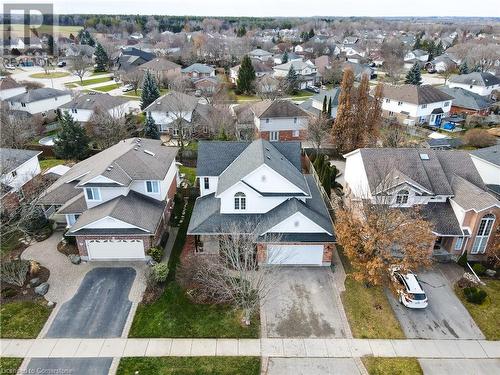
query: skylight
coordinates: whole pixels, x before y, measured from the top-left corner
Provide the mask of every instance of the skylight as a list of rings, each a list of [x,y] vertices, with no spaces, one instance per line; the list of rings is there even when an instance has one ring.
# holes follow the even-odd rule
[[[419,156],[420,154],[420,159],[423,160],[429,160],[429,155],[426,153],[420,153]]]
[[[147,155],[155,156],[155,153],[152,152],[148,150],[144,150],[144,153],[149,154]]]

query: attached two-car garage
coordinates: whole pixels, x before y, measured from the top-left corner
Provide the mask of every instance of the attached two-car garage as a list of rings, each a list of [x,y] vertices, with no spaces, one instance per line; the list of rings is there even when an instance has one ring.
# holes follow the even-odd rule
[[[98,239],[86,240],[85,242],[89,260],[131,260],[144,259],[145,257],[144,244],[142,239],[127,239],[111,238],[109,239]]]
[[[324,244],[318,245],[309,244],[299,245],[285,245],[267,245],[267,263],[270,264],[295,265],[310,265],[319,266],[323,265]]]

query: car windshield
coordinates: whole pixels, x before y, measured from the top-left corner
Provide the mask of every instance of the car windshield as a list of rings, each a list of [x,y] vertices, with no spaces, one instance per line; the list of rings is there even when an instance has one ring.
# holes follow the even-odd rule
[[[411,299],[416,300],[424,300],[426,299],[426,295],[423,293],[419,293],[417,294],[413,294],[413,298]]]

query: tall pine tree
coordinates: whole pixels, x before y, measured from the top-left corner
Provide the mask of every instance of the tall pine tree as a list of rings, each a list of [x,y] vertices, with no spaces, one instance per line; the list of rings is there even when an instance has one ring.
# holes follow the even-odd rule
[[[87,157],[89,150],[88,144],[90,140],[86,133],[84,128],[74,120],[71,114],[67,111],[65,111],[61,119],[59,120],[60,130],[54,143],[54,151],[57,156],[62,159],[77,160],[82,160]]]
[[[298,76],[292,64],[291,63],[289,71],[286,78],[287,84],[287,94],[291,95],[295,95],[297,93],[298,77]]]
[[[468,65],[466,61],[464,61],[459,67],[459,73],[460,75],[467,74],[469,73],[469,69]]]
[[[238,73],[237,84],[237,92],[241,94],[249,94],[253,92],[253,83],[256,77],[255,72],[250,59],[249,56],[245,55],[242,60]]]
[[[421,85],[422,81],[421,73],[419,63],[415,62],[411,69],[408,72],[405,79],[405,83],[408,84],[417,85]]]
[[[327,109],[327,117],[330,118],[332,117],[332,97],[329,97]]]
[[[103,72],[107,71],[108,67],[108,56],[104,49],[100,43],[98,43],[95,50],[95,61],[96,65],[95,72]]]
[[[148,113],[145,120],[144,129],[144,135],[146,138],[155,139],[160,139],[160,134],[158,128],[158,127],[155,122],[151,115],[151,113]]]
[[[352,69],[346,69],[343,74],[342,83],[341,81],[340,91],[337,114],[331,132],[332,137],[335,147],[338,151],[343,153],[353,151],[350,144],[351,136],[351,132],[353,124],[352,107],[352,96],[354,81],[354,75]]]
[[[327,112],[327,99],[326,94],[323,99],[322,110],[322,114],[326,114]]]
[[[144,78],[144,82],[141,95],[141,108],[143,110],[156,100],[160,96],[160,92],[157,84],[154,78],[148,70],[145,74]]]
[[[282,59],[281,63],[284,64],[288,62],[289,58],[288,53],[285,51],[282,57]]]

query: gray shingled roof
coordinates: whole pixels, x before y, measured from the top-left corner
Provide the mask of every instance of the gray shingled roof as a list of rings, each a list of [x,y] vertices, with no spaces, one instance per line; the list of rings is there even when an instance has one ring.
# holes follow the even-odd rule
[[[472,72],[472,73],[454,76],[450,78],[449,82],[462,84],[469,85],[473,85],[486,87],[495,85],[500,84],[500,79],[494,75],[490,73],[484,72]]]
[[[306,117],[309,115],[296,104],[288,100],[276,100],[272,101],[266,100],[257,104],[252,107],[254,113],[256,117],[261,118],[279,118],[302,117]]]
[[[179,92],[172,91],[164,95],[157,99],[147,107],[144,111],[147,112],[152,112],[156,111],[163,112],[171,112],[175,113],[186,112],[190,112],[194,111],[198,104],[199,99],[193,96],[189,95]]]
[[[279,151],[271,142],[261,139],[252,142],[224,171],[219,177],[217,190],[217,194],[220,194],[241,180],[250,173],[262,165],[266,165],[296,186],[308,195],[309,193],[308,186],[303,175],[299,169],[282,154]]]
[[[115,108],[128,102],[130,100],[116,96],[112,96],[106,93],[99,93],[91,92],[74,98],[69,102],[59,107],[62,109],[84,109],[93,110],[97,108],[108,110]]]
[[[454,191],[454,195],[453,200],[461,207],[465,210],[474,210],[478,212],[494,206],[500,207],[500,202],[494,197],[483,189],[478,188],[477,186],[466,180],[458,176],[454,176],[452,183],[452,187]]]
[[[454,87],[456,88],[443,87],[438,89],[453,97],[453,106],[467,109],[476,110],[480,110],[489,108],[493,103],[493,101],[487,98],[462,88]]]
[[[406,84],[397,86],[384,84],[383,89],[383,97],[404,102],[421,105],[422,104],[427,104],[444,101],[451,100],[454,98],[431,85],[419,85],[421,86]]]
[[[8,99],[9,101],[16,102],[30,103],[51,98],[58,97],[71,94],[69,92],[55,89],[51,88],[40,88],[38,89],[34,89],[27,92],[15,96]]]
[[[460,225],[452,208],[449,202],[436,202],[420,206],[420,212],[423,218],[428,220],[432,223],[433,231],[439,235],[450,236],[462,236],[463,234]]]
[[[41,151],[36,151],[20,149],[0,148],[0,152],[1,170],[2,174],[8,173],[14,170],[32,158],[42,153]]]
[[[500,166],[500,144],[498,144],[493,146],[476,150],[471,152],[471,156],[472,155],[476,157],[487,161],[498,166]]]
[[[155,58],[145,63],[140,66],[140,69],[147,70],[149,69],[155,71],[161,71],[174,70],[180,68],[181,68],[181,66],[171,61],[164,57],[159,57],[161,58]]]
[[[214,68],[209,66],[205,64],[197,63],[195,63],[181,70],[184,73],[196,72],[206,74],[211,74],[214,70]]]
[[[243,229],[249,230],[248,222],[256,224],[250,227],[255,228],[257,234],[262,235],[270,229],[295,213],[299,212],[313,221],[320,226],[327,232],[333,234],[327,239],[334,242],[333,229],[328,211],[323,201],[320,193],[311,175],[307,175],[305,178],[311,192],[311,198],[307,199],[305,203],[295,198],[289,199],[265,214],[220,214],[220,199],[215,198],[215,194],[211,194],[197,198],[188,229],[188,234],[216,234],[233,224],[239,225]],[[305,241],[298,238],[297,242]]]
[[[89,209],[83,212],[76,222],[69,231],[72,234],[78,234],[79,230],[92,223],[106,217],[110,217],[133,225],[143,230],[148,233],[154,233],[162,217],[163,212],[165,208],[166,202],[153,199],[132,191],[125,196],[121,195],[111,200]]]

